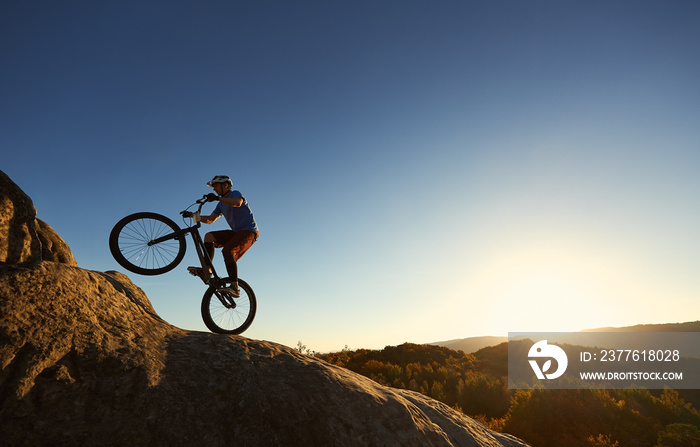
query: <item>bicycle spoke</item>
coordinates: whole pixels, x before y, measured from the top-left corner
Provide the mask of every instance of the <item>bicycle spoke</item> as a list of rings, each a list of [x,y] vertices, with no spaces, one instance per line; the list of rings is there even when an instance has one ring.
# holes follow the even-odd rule
[[[237,305],[233,308],[229,308],[219,302],[215,309],[213,305],[211,316],[218,326],[225,329],[238,327],[245,319],[247,315],[246,309],[243,309],[241,306]],[[241,312],[245,312],[242,319],[241,316]],[[241,298],[236,301],[243,301]]]

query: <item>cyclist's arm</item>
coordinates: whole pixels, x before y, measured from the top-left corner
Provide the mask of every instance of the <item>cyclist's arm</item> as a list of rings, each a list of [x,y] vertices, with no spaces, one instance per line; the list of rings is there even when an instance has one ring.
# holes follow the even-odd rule
[[[208,215],[204,215],[200,216],[201,223],[210,224],[217,220],[221,215],[222,214],[212,214]]]
[[[227,205],[234,207],[240,207],[243,203],[244,199],[241,197],[221,197],[220,196],[219,201]]]

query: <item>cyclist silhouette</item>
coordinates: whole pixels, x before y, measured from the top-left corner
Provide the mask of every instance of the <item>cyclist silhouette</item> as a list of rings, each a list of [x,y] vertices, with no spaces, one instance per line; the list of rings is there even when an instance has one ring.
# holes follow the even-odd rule
[[[259,237],[259,231],[256,221],[247,201],[239,191],[232,189],[233,183],[229,176],[218,175],[206,184],[213,188],[216,194],[211,193],[206,196],[208,201],[219,201],[211,215],[201,215],[201,222],[209,225],[223,215],[232,230],[209,231],[204,238],[204,244],[205,250],[210,259],[214,258],[215,248],[221,248],[227,272],[231,282],[230,287],[226,291],[236,297],[241,295],[238,287],[237,262]],[[188,267],[188,271],[194,275],[199,276],[207,283],[211,276],[211,271],[196,267]]]

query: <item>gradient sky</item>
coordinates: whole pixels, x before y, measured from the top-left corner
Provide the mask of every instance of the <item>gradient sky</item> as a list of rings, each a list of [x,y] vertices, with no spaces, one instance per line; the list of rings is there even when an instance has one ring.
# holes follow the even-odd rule
[[[250,203],[262,232],[259,240],[239,263],[239,274],[255,288],[259,305],[256,320],[244,335],[295,346],[299,340],[315,351],[382,347],[519,331],[573,331],[594,327],[689,321],[700,319],[700,4],[696,1],[469,1],[60,1],[7,1],[0,4],[0,167],[33,199],[39,216],[65,238],[82,269],[123,271],[146,292],[160,316],[184,329],[205,330],[198,311],[204,286],[185,271],[196,259],[190,242],[185,262],[168,274],[151,277],[128,273],[111,258],[106,240],[114,223],[131,212],[156,211],[179,221],[178,213],[211,189],[204,184],[216,174],[229,174]],[[223,219],[204,229],[226,229]]]

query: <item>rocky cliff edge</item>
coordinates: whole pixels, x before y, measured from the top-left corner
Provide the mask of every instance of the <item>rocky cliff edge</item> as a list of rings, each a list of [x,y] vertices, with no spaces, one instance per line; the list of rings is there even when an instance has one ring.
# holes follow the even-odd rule
[[[492,432],[473,420],[439,402],[414,392],[383,387],[364,377],[278,344],[239,337],[181,330],[160,319],[145,294],[124,275],[117,272],[97,272],[78,268],[68,246],[48,225],[37,219],[31,200],[4,173],[0,172],[0,438],[3,445],[111,445],[156,446],[187,445],[296,446],[526,446],[513,436]]]

